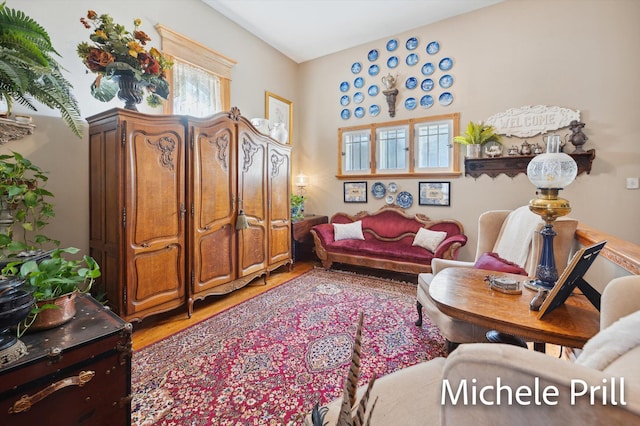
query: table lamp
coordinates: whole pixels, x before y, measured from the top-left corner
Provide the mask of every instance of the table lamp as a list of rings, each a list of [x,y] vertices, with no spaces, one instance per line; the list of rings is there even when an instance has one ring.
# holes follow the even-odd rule
[[[545,226],[540,232],[543,240],[543,244],[540,258],[536,271],[536,278],[528,284],[538,289],[552,289],[558,278],[558,273],[555,264],[553,242],[556,233],[553,229],[553,222],[559,217],[567,215],[571,210],[569,201],[558,197],[559,191],[573,182],[577,174],[577,165],[573,158],[567,154],[560,152],[560,135],[552,135],[547,138],[547,148],[545,153],[535,156],[527,166],[527,175],[530,181],[538,188],[537,197],[529,202],[529,207],[532,212],[542,217],[545,222]]]

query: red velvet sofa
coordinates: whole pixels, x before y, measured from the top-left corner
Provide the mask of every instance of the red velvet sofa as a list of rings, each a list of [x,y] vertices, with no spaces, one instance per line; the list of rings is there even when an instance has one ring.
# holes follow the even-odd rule
[[[467,243],[463,227],[457,220],[431,220],[420,213],[410,217],[400,207],[388,205],[373,213],[363,212],[353,215],[338,212],[332,216],[330,223],[317,225],[311,230],[314,240],[316,253],[325,268],[329,269],[334,262],[408,273],[416,273],[431,272],[431,262],[432,258],[457,259],[459,249]],[[412,244],[420,228],[447,233],[443,240],[433,251]],[[334,224],[347,224],[361,220],[363,239],[344,239],[337,242],[334,237]]]

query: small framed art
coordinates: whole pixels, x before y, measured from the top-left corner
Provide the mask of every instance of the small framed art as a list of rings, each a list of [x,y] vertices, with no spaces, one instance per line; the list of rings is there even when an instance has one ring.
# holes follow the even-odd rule
[[[419,182],[419,205],[442,206],[450,206],[450,182]]]
[[[361,182],[344,182],[344,203],[367,203],[367,184],[366,180]]]
[[[273,93],[266,91],[265,94],[265,118],[269,121],[272,126],[276,123],[283,123],[288,133],[288,140],[291,144],[292,134],[293,112],[293,107],[292,102]]]

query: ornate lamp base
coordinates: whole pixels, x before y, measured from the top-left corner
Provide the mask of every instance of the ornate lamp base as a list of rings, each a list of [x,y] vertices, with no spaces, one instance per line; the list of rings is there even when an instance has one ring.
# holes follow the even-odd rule
[[[12,341],[4,341],[1,343],[5,349],[0,350],[0,367],[11,363],[16,361],[28,352],[25,344],[14,336],[4,335],[3,334],[2,339],[6,337]]]

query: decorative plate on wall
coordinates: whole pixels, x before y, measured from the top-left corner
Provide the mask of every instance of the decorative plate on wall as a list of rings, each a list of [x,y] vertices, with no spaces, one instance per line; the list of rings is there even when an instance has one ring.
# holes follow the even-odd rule
[[[343,109],[341,112],[341,118],[345,120],[349,119],[351,115],[351,113],[349,109]]]
[[[381,182],[377,182],[372,185],[372,187],[371,192],[374,197],[379,199],[385,196],[386,190],[385,185]]]
[[[378,59],[379,53],[377,49],[373,49],[369,51],[368,56],[369,61],[374,61]]]
[[[363,107],[357,107],[354,111],[354,116],[357,118],[361,118],[365,115],[365,111]]]
[[[364,96],[362,92],[356,92],[353,97],[354,102],[359,104],[360,103],[364,100]]]
[[[406,80],[405,85],[407,89],[413,89],[417,87],[418,80],[414,77],[410,77]]]
[[[361,77],[357,77],[354,81],[354,87],[357,88],[362,88],[364,85],[364,79]]]
[[[434,70],[435,72],[435,67],[433,63],[429,62],[423,65],[421,69],[422,74],[426,76],[433,74]]]
[[[445,57],[447,58],[443,58],[439,63],[439,68],[443,71],[447,71],[451,69],[453,65],[453,62],[451,58]]]
[[[369,107],[369,114],[372,116],[376,116],[378,115],[380,111],[380,107],[379,106],[374,104]]]
[[[433,89],[434,85],[434,83],[432,79],[428,78],[426,79],[424,79],[421,84],[421,89],[426,92],[430,91]]]
[[[413,197],[409,192],[403,191],[396,196],[396,204],[402,208],[406,209],[407,208],[411,207],[413,203]]]
[[[408,39],[406,43],[406,49],[409,50],[414,50],[417,48],[418,44],[418,39],[414,37],[412,37]]]
[[[439,80],[439,84],[442,88],[446,89],[452,86],[453,82],[453,78],[451,75],[447,74],[444,74]]]
[[[394,182],[392,182],[388,184],[388,189],[390,193],[395,193],[397,190],[397,184]]]
[[[428,108],[432,106],[434,102],[434,100],[432,96],[430,95],[425,95],[420,99],[420,103],[421,107],[426,108]]]
[[[398,43],[396,39],[392,39],[387,42],[386,47],[387,51],[391,52],[392,51],[396,50],[398,46]]]
[[[416,100],[414,97],[410,97],[405,100],[405,108],[408,110],[414,110],[417,104]]]
[[[361,64],[360,62],[356,62],[352,65],[351,69],[352,73],[356,74],[360,72],[362,68]]]
[[[350,84],[348,82],[344,81],[340,84],[340,91],[343,92],[347,92],[349,90],[350,86]]]
[[[370,76],[374,76],[378,74],[379,72],[379,66],[374,64],[375,65],[371,65],[368,69],[368,73]]]
[[[440,49],[440,46],[438,42],[436,41],[431,41],[426,47],[426,52],[431,55],[437,54]]]
[[[369,96],[376,96],[379,92],[379,87],[376,85],[371,85],[370,87],[369,85],[368,92]]]
[[[344,106],[347,106],[350,102],[350,97],[347,95],[345,95],[340,98],[340,104]]]
[[[446,106],[450,105],[453,101],[453,95],[449,92],[443,92],[439,97],[439,101],[441,105]]]
[[[387,61],[387,65],[389,68],[393,68],[397,67],[399,62],[397,57],[395,56],[391,56]]]
[[[406,64],[409,66],[413,66],[418,63],[418,61],[419,59],[417,54],[413,53],[411,54],[409,54],[406,59]]]
[[[394,200],[394,196],[392,195],[387,195],[385,199],[385,202],[388,204],[393,204]]]

